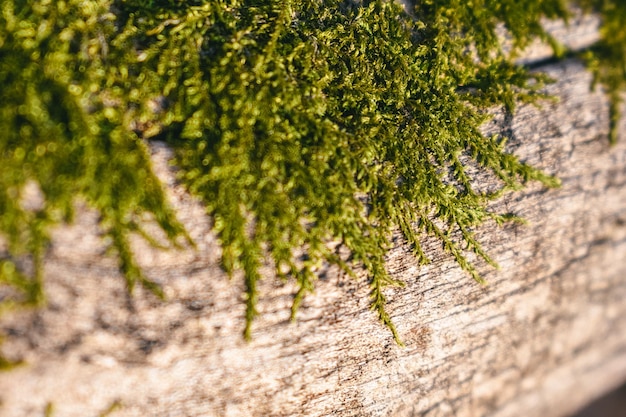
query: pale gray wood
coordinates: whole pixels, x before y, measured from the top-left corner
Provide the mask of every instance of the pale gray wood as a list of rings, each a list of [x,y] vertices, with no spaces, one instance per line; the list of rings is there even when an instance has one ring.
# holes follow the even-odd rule
[[[166,162],[169,152],[162,146],[153,147],[156,170],[166,182],[173,203],[198,244],[197,250],[159,252],[137,241],[138,256],[149,277],[163,284],[169,301],[161,302],[140,289],[128,298],[113,258],[102,254],[105,245],[99,240],[93,213],[83,211],[74,226],[57,229],[46,265],[47,308],[2,318],[2,329],[11,334],[2,348],[7,355],[26,359],[27,366],[0,375],[1,417],[40,416],[48,402],[54,403],[57,416],[95,416],[117,401],[123,405],[112,416],[565,416],[626,379],[626,135],[612,148],[607,145],[608,105],[603,93],[589,91],[591,77],[579,61],[570,60],[544,68],[559,81],[547,89],[561,99],[542,108],[521,107],[513,118],[499,116],[484,128],[510,136],[510,150],[563,179],[563,187],[551,191],[535,185],[521,192],[509,194],[493,205],[494,209],[511,211],[528,219],[529,225],[485,226],[478,231],[485,248],[501,264],[501,270],[479,267],[490,284],[484,287],[472,281],[431,238],[425,245],[434,262],[419,268],[399,240],[389,255],[389,270],[407,286],[388,290],[389,310],[407,347],[400,348],[368,308],[367,285],[329,271],[317,284],[318,292],[305,300],[295,324],[287,321],[294,287],[268,278],[261,286],[260,317],[255,323],[252,343],[242,341],[243,313],[240,281],[228,281],[217,265],[219,249],[201,208],[175,184]]]

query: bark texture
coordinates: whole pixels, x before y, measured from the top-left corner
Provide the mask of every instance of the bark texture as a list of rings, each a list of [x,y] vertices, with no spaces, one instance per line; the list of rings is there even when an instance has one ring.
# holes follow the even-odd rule
[[[9,336],[2,349],[9,357],[25,359],[27,365],[0,375],[0,417],[42,416],[47,404],[52,404],[55,416],[96,416],[115,405],[112,416],[565,416],[621,383],[626,376],[626,134],[615,147],[608,147],[608,103],[601,91],[590,92],[591,76],[579,61],[569,60],[541,68],[560,81],[547,88],[560,102],[544,104],[543,109],[523,107],[512,117],[498,115],[485,129],[508,136],[511,150],[530,162],[560,176],[562,188],[548,190],[535,186],[498,200],[495,209],[511,211],[529,220],[529,225],[485,226],[478,233],[488,252],[501,264],[501,270],[480,267],[489,284],[483,287],[470,279],[433,239],[425,245],[434,262],[419,268],[400,238],[388,257],[389,269],[407,286],[388,289],[389,310],[407,347],[399,347],[369,309],[366,285],[330,270],[317,282],[317,293],[306,298],[295,323],[288,320],[294,287],[269,278],[261,286],[260,317],[255,323],[252,342],[246,344],[241,337],[244,322],[241,286],[225,277],[217,263],[219,249],[202,209],[176,185],[167,163],[168,149],[154,145],[154,165],[168,185],[172,201],[198,245],[198,249],[162,252],[136,241],[140,261],[149,277],[163,285],[168,299],[163,303],[140,289],[128,297],[114,259],[103,252],[94,214],[84,210],[74,226],[56,230],[46,265],[48,304],[43,310],[4,316],[1,327]],[[488,187],[490,178],[480,178]]]

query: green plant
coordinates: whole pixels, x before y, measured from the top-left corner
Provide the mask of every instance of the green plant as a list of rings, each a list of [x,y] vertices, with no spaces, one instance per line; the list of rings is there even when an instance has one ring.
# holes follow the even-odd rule
[[[622,102],[622,95],[626,88],[626,3],[619,1],[595,0],[585,0],[581,4],[588,9],[601,13],[604,22],[600,30],[601,40],[582,55],[594,75],[594,85],[601,84],[605,87],[610,99],[610,141],[614,144],[617,140],[617,124],[620,118],[620,106]]]
[[[134,261],[127,237],[134,232],[154,241],[141,227],[147,216],[158,223],[172,244],[192,243],[165,200],[161,186],[151,170],[146,141],[165,140],[174,150],[181,183],[205,205],[223,249],[222,265],[231,274],[242,270],[246,286],[246,337],[250,337],[251,324],[255,316],[260,264],[273,263],[277,276],[298,281],[292,315],[305,295],[313,289],[317,270],[323,262],[338,265],[350,275],[361,265],[368,273],[372,308],[400,341],[385,307],[384,286],[399,284],[384,268],[393,230],[400,229],[421,263],[429,260],[420,245],[420,236],[434,235],[464,270],[479,282],[483,281],[466,256],[468,250],[495,266],[474,236],[473,229],[488,219],[500,223],[518,219],[512,214],[489,211],[487,202],[532,180],[557,187],[558,180],[508,154],[503,138],[485,136],[479,128],[494,106],[512,112],[518,102],[535,102],[545,97],[539,92],[548,79],[517,64],[501,49],[495,28],[503,23],[513,38],[514,54],[537,37],[558,46],[541,28],[540,18],[567,18],[571,3],[610,12],[617,2],[570,2],[555,0],[426,0],[416,2],[408,12],[392,1],[156,0],[77,0],[55,1],[4,0],[0,17],[0,142],[0,234],[6,242],[0,266],[0,283],[5,284],[2,305],[37,304],[43,300],[41,276],[50,225],[71,221],[77,196],[100,213],[103,233],[108,236],[130,290],[137,281],[160,295],[160,288],[145,277]],[[615,103],[624,84],[623,73],[604,72],[601,47],[588,55],[599,80],[609,86]],[[502,187],[490,193],[478,192],[467,169],[471,165],[499,177]],[[41,204],[29,207],[22,196],[29,187],[41,194]],[[333,240],[349,250],[350,259],[343,259],[327,244]],[[613,45],[623,59],[625,41]]]
[[[150,213],[172,241],[185,232],[165,203],[160,183],[152,173],[146,146],[129,128],[132,102],[124,83],[124,65],[109,49],[108,41],[115,36],[115,16],[109,12],[109,4],[103,1],[35,2],[17,0],[3,2],[0,24],[0,82],[3,87],[0,93],[0,126],[3,132],[0,147],[3,168],[0,174],[0,230],[6,240],[8,256],[0,261],[0,281],[18,291],[20,297],[9,298],[3,302],[40,303],[43,296],[41,285],[42,259],[48,243],[48,227],[59,222],[71,221],[77,195],[100,212],[102,227],[118,254],[121,268],[130,288],[138,281],[158,291],[142,274],[134,262],[127,239],[129,233],[142,233],[139,217],[140,213]],[[27,207],[23,195],[28,186],[35,187],[42,197],[41,205]]]

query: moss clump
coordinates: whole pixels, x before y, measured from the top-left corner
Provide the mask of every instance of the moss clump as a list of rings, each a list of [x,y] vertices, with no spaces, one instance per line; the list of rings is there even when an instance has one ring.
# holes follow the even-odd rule
[[[227,272],[243,271],[246,287],[246,338],[256,313],[260,264],[271,262],[278,276],[298,281],[293,314],[306,293],[313,289],[317,270],[323,262],[338,265],[350,275],[360,265],[368,272],[373,310],[400,341],[385,307],[384,286],[398,283],[384,268],[393,230],[400,229],[421,262],[429,261],[420,244],[420,236],[433,235],[475,280],[482,280],[466,256],[468,250],[494,265],[471,230],[488,219],[501,223],[516,218],[510,214],[490,212],[486,204],[504,191],[519,188],[532,179],[554,187],[559,181],[507,154],[502,138],[484,136],[479,128],[487,118],[486,109],[500,106],[511,112],[518,102],[536,102],[547,79],[518,65],[500,47],[495,28],[502,23],[512,35],[515,53],[537,37],[557,45],[541,28],[540,18],[566,18],[572,2],[608,13],[619,7],[616,2],[424,0],[414,3],[408,12],[392,1],[277,1],[81,0],[53,1],[5,0],[0,17],[0,152],[4,166],[0,174],[0,233],[6,242],[0,266],[0,280],[7,290],[2,305],[42,301],[42,265],[50,226],[71,220],[77,196],[100,212],[103,233],[109,236],[130,290],[137,281],[160,293],[135,264],[127,237],[136,232],[151,240],[141,227],[146,215],[157,221],[173,245],[189,238],[164,199],[161,185],[152,174],[146,141],[165,139],[174,150],[181,183],[202,201],[223,247],[223,266]],[[624,83],[624,73],[605,70],[603,47],[589,54],[599,81],[609,84],[615,102]],[[472,164],[499,177],[502,187],[494,193],[477,192],[466,169]],[[43,197],[41,206],[26,207],[22,195],[28,187],[36,187]],[[612,57],[623,56],[625,41],[604,37]],[[329,248],[328,241],[337,241],[351,253],[348,261]],[[607,32],[615,23],[607,18]]]

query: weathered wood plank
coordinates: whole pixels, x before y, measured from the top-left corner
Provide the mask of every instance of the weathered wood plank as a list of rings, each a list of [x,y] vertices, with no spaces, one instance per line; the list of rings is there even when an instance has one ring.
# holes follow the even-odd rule
[[[161,176],[169,182],[173,202],[198,244],[198,251],[160,252],[138,244],[141,262],[151,278],[163,284],[169,300],[163,303],[140,290],[129,299],[113,259],[103,255],[93,215],[85,212],[74,227],[58,229],[46,264],[48,308],[3,319],[2,329],[11,335],[2,349],[10,356],[24,358],[28,365],[0,376],[1,416],[40,416],[48,402],[53,402],[58,416],[96,415],[118,400],[123,406],[112,415],[127,416],[404,416],[565,416],[626,378],[626,135],[613,149],[607,145],[608,103],[601,92],[589,92],[590,76],[579,61],[571,60],[544,68],[559,81],[548,88],[561,102],[545,104],[543,110],[523,106],[513,118],[498,117],[486,128],[509,135],[513,152],[562,178],[562,189],[548,190],[533,186],[523,192],[507,195],[493,207],[523,215],[531,224],[495,228],[489,224],[479,231],[481,242],[500,264],[501,270],[480,267],[490,284],[486,288],[475,283],[432,240],[425,243],[434,262],[419,268],[400,242],[389,254],[389,270],[407,283],[405,288],[389,289],[389,310],[407,347],[399,348],[369,309],[365,285],[331,271],[318,282],[318,293],[305,299],[296,323],[287,321],[294,287],[269,279],[262,284],[261,316],[254,326],[253,342],[242,341],[243,318],[242,287],[226,278],[217,265],[218,248],[202,210],[175,185],[166,165],[167,150],[156,146],[154,159]]]

